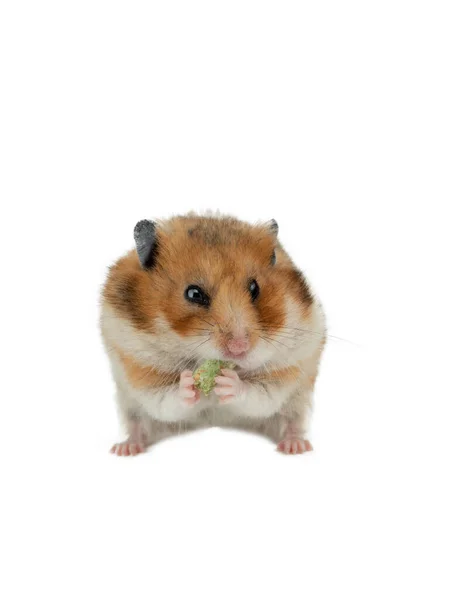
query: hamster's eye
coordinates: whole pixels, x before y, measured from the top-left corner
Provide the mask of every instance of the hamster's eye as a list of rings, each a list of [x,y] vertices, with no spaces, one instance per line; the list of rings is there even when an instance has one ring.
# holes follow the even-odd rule
[[[253,302],[257,299],[258,295],[259,297],[260,289],[256,280],[251,280],[248,287],[251,297],[251,298]]]
[[[276,254],[275,250],[274,250],[270,258],[270,262],[271,266],[274,266],[276,262]]]
[[[198,304],[204,306],[210,306],[210,299],[208,295],[199,287],[194,285],[191,285],[186,288],[184,296],[190,302]]]

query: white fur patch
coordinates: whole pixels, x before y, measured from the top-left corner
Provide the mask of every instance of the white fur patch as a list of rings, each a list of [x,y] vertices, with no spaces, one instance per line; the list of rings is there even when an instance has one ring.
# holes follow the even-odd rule
[[[289,383],[282,385],[255,385],[241,404],[219,405],[214,393],[207,398],[203,396],[198,404],[189,407],[179,398],[177,386],[155,389],[136,389],[128,381],[116,349],[131,357],[141,365],[148,365],[165,372],[180,372],[210,358],[223,358],[222,353],[215,344],[213,336],[209,339],[203,335],[181,336],[173,330],[165,319],[161,318],[155,323],[155,334],[138,331],[124,319],[118,316],[110,306],[103,304],[101,322],[102,337],[112,366],[112,372],[118,388],[118,404],[126,422],[128,414],[139,413],[161,422],[185,422],[196,425],[233,423],[244,417],[256,421],[276,416],[279,412],[289,418],[297,413],[296,406],[309,408],[311,403],[307,400],[308,390],[298,390],[301,382]],[[239,361],[238,370],[242,375],[257,371],[264,372],[301,364],[306,374],[315,371],[325,330],[324,314],[318,301],[312,304],[308,321],[302,317],[300,307],[295,301],[288,298],[286,302],[286,320],[283,329],[273,335],[269,341],[261,338],[245,360]]]

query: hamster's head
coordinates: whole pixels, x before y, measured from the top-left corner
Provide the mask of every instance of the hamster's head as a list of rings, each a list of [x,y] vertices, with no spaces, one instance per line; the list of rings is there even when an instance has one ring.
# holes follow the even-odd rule
[[[290,334],[309,321],[313,299],[304,277],[295,267],[278,241],[278,227],[275,221],[259,225],[251,225],[233,218],[186,216],[160,222],[140,221],[135,228],[136,250],[122,259],[113,267],[105,289],[105,298],[134,328],[157,337],[170,355],[173,347],[173,358],[183,356],[198,361],[210,358],[218,358],[233,361],[239,366],[250,369],[261,367],[277,355],[281,356],[291,348],[296,336]]]

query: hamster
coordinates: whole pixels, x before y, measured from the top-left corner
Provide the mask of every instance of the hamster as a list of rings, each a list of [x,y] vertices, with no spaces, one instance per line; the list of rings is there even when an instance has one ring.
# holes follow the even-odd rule
[[[134,233],[136,247],[111,267],[102,291],[101,304],[101,332],[117,389],[117,404],[128,438],[112,447],[111,452],[119,456],[137,455],[157,441],[173,434],[199,427],[216,426],[245,428],[264,434],[276,442],[279,450],[290,455],[312,450],[308,435],[314,386],[326,337],[325,317],[321,306],[302,273],[294,264],[279,241],[277,221],[254,225],[226,216],[188,214],[156,222],[144,220],[137,223]],[[217,359],[234,362],[235,369],[224,369],[216,378],[214,391],[205,397],[194,385],[193,372],[205,359]]]

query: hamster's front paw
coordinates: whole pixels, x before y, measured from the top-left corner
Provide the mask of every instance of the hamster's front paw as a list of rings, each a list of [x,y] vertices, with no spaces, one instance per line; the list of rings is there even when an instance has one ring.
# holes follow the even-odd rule
[[[234,370],[228,369],[222,369],[221,371],[223,375],[215,377],[216,386],[214,389],[215,394],[219,396],[219,403],[225,403],[241,399],[245,393],[246,387],[246,383],[242,381]]]
[[[193,375],[191,371],[186,370],[181,373],[179,387],[179,394],[183,402],[187,404],[192,406],[199,402],[200,398],[200,392],[194,386],[194,380]]]

